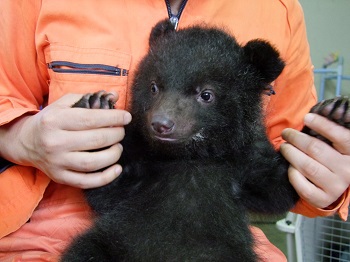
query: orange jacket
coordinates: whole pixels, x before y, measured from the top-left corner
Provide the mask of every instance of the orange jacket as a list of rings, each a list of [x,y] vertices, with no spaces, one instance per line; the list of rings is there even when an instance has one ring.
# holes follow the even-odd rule
[[[62,0],[58,1],[38,0],[1,0],[0,8],[0,125],[6,124],[25,114],[35,114],[41,105],[54,101],[66,93],[83,93],[92,92],[102,89],[120,92],[117,107],[124,108],[129,98],[129,89],[137,63],[147,51],[149,31],[158,21],[167,17],[167,10],[164,0],[118,0],[110,1],[88,0]],[[276,95],[266,98],[267,126],[269,137],[277,148],[282,142],[280,134],[285,127],[302,128],[302,119],[316,99],[310,56],[302,10],[297,0],[274,0],[258,2],[254,0],[189,0],[180,19],[179,28],[198,23],[204,23],[225,28],[234,34],[239,42],[243,43],[256,38],[266,39],[276,46],[286,63],[286,67],[280,77],[274,82]],[[71,236],[85,228],[89,223],[87,216],[89,209],[84,201],[80,190],[53,183],[41,172],[33,168],[15,166],[0,174],[0,239],[0,256],[7,254],[15,255],[21,251],[40,250],[36,255],[42,255],[45,246],[45,252],[56,254],[60,253]],[[77,64],[101,64],[125,69],[118,75],[96,74],[96,71],[81,75],[77,72],[63,73],[47,68],[53,62],[66,67],[66,62]],[[331,214],[339,210],[343,216],[347,215],[348,196],[344,194],[338,205],[330,210],[319,210],[302,201],[298,203],[296,210],[311,216]],[[268,256],[268,252],[274,248],[270,245],[260,252]],[[254,229],[256,237],[263,240],[263,235]],[[39,244],[35,245],[29,238],[34,237]],[[276,261],[281,261],[280,254],[275,256]],[[35,253],[26,253],[29,257]],[[30,217],[30,223],[26,223]]]

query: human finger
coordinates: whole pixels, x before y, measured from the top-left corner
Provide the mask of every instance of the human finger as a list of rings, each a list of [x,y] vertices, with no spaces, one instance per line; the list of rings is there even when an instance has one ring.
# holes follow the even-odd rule
[[[312,205],[319,208],[324,208],[328,206],[332,203],[338,198],[330,198],[328,194],[309,180],[300,172],[291,165],[288,170],[289,181],[292,185],[300,197],[305,200]]]
[[[102,128],[90,130],[85,130],[73,132],[67,131],[63,132],[60,136],[65,137],[65,143],[61,145],[63,149],[70,151],[79,151],[96,150],[116,144],[123,140],[125,136],[125,129],[122,127],[111,127],[107,128]]]
[[[286,128],[282,133],[282,138],[292,145],[297,148],[288,147],[289,150],[287,151],[285,146],[289,146],[287,143],[281,151],[288,161],[294,161],[294,163],[289,162],[294,166],[300,170],[297,163],[300,163],[300,165],[306,165],[305,161],[309,162],[305,155],[307,155],[314,159],[313,163],[316,162],[322,163],[326,163],[327,168],[333,171],[337,170],[338,166],[337,161],[328,161],[331,159],[335,160],[340,158],[341,154],[330,146],[322,141],[318,139],[298,131],[290,128]],[[297,158],[292,156],[296,153]]]
[[[332,172],[327,168],[319,163],[297,148],[290,144],[286,143],[283,143],[280,150],[282,154],[289,163],[309,180],[313,183],[318,187],[324,189],[325,187],[330,185],[334,178]]]
[[[118,164],[116,164],[104,170],[99,172],[87,173],[82,173],[74,171],[69,171],[67,170],[61,173],[60,177],[54,179],[55,182],[68,185],[75,187],[84,189],[100,187],[106,185],[111,182],[119,176],[122,171],[122,167]]]
[[[305,199],[309,202],[318,207],[325,207],[337,200],[348,186],[346,179],[339,170],[333,171],[329,169],[329,162],[335,169],[341,159],[338,161],[329,161],[329,159],[324,163],[316,160],[289,143],[281,144],[281,152],[294,169],[293,174],[297,174],[294,180],[291,177],[291,173],[289,173],[290,180],[294,182],[292,184],[295,188],[301,197]],[[332,151],[336,151],[334,149],[327,145]],[[297,183],[294,181],[300,181]],[[306,135],[301,133],[300,133],[302,135]],[[302,175],[304,179],[301,178]]]
[[[124,110],[119,110],[117,109],[111,110],[93,109],[77,108],[66,108],[56,112],[53,114],[46,114],[42,117],[41,121],[43,126],[50,126],[55,125],[61,129],[69,131],[84,130],[94,129],[103,127],[118,126],[123,126],[129,124],[132,118],[130,113]]]
[[[119,160],[123,150],[122,144],[116,144],[112,146],[99,151],[95,151],[89,152],[86,151],[82,152],[72,152],[68,153],[63,161],[63,165],[66,169],[73,170],[79,172],[93,172],[105,168],[114,164]]]

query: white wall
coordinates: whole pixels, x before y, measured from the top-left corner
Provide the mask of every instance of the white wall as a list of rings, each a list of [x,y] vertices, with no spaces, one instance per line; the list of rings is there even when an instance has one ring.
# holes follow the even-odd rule
[[[303,8],[306,22],[308,37],[310,45],[312,61],[316,68],[322,67],[325,57],[331,53],[335,52],[344,57],[344,74],[350,76],[350,0],[299,0]],[[327,81],[326,92],[326,98],[333,97],[335,93],[335,81]],[[350,80],[342,82],[342,94],[350,96]],[[315,75],[315,83],[317,88],[319,88],[320,75]]]

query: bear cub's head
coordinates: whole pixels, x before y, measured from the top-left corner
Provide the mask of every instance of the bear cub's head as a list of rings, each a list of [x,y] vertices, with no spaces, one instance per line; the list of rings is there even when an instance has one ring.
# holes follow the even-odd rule
[[[130,112],[146,144],[161,154],[195,157],[199,155],[204,156],[216,155],[221,157],[228,152],[237,151],[247,143],[254,142],[255,137],[264,131],[261,110],[261,97],[263,93],[272,92],[270,84],[275,80],[284,68],[284,63],[281,59],[278,52],[268,42],[261,40],[253,40],[244,45],[238,44],[234,37],[219,29],[202,26],[195,26],[175,31],[170,21],[161,21],[152,30],[149,42],[149,52],[142,60],[136,73],[132,91],[133,95]]]

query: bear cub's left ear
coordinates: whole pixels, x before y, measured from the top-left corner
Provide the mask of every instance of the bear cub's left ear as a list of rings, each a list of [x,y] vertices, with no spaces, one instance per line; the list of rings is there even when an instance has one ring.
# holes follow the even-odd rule
[[[249,63],[253,65],[258,71],[266,84],[269,84],[275,80],[279,76],[283,69],[285,65],[284,61],[280,57],[279,53],[269,42],[259,39],[249,41],[243,48],[245,55]]]
[[[149,40],[149,45],[152,46],[156,44],[158,40],[162,38],[163,37],[176,32],[174,25],[171,23],[169,19],[166,19],[159,22],[152,28]]]

